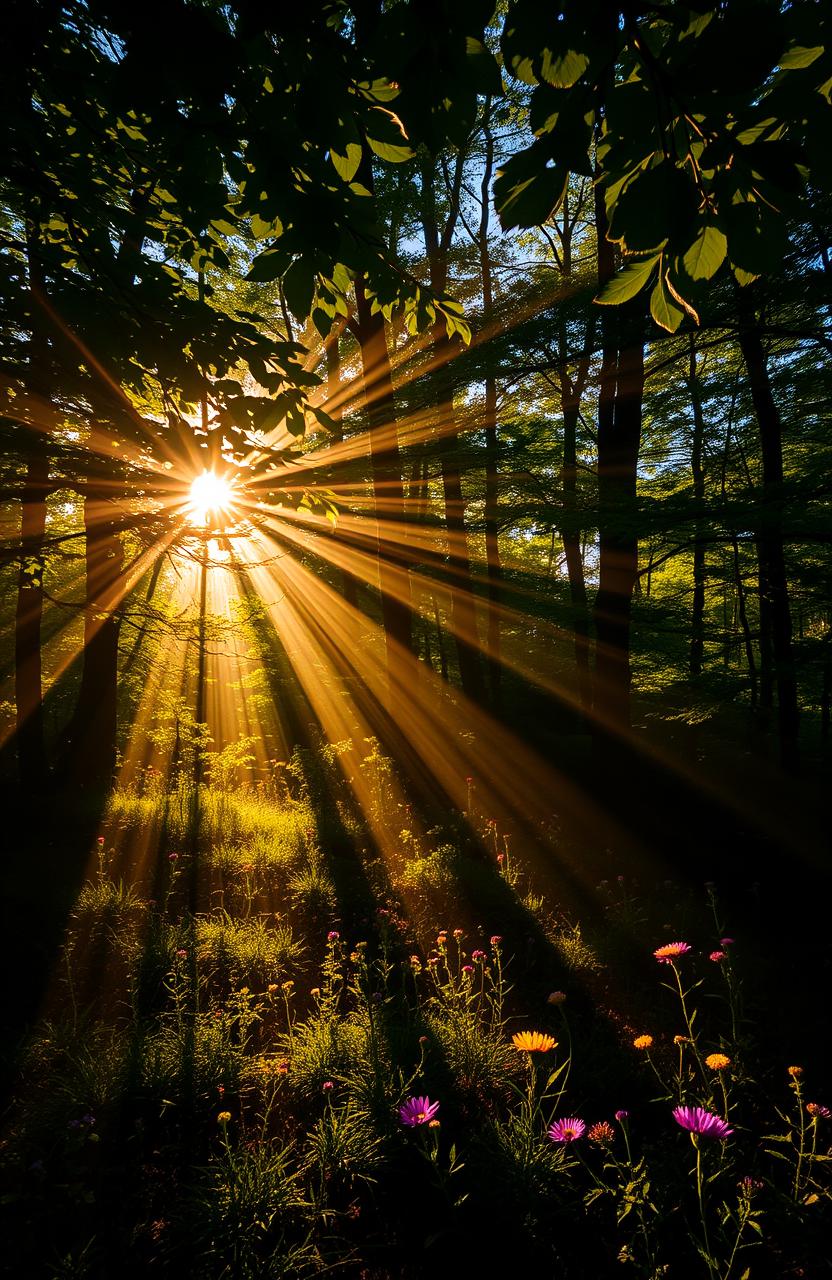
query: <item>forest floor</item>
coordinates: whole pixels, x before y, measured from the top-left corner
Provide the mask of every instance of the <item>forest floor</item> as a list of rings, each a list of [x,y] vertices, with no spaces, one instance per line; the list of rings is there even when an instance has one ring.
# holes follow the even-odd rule
[[[371,742],[361,764],[369,798],[361,812],[333,748],[297,749],[276,784],[257,788],[145,777],[80,815],[76,796],[23,815],[7,867],[4,970],[13,975],[7,1007],[6,1106],[3,1143],[4,1264],[10,1275],[107,1277],[121,1275],[406,1277],[536,1271],[567,1276],[808,1276],[828,1274],[832,1092],[824,1047],[829,957],[820,925],[829,903],[819,838],[797,823],[772,825],[759,801],[716,767],[711,795],[693,807],[678,774],[654,765],[576,829],[556,820],[508,833],[489,818],[487,789],[471,778],[465,810],[419,821],[399,797],[391,761]],[[700,1108],[728,1125],[730,1135],[690,1134],[673,1114],[677,1107]],[[676,941],[691,948],[659,959],[653,952]]]

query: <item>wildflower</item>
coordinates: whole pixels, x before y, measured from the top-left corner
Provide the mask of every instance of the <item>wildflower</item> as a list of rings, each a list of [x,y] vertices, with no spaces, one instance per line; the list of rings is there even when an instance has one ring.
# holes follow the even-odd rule
[[[733,1129],[719,1116],[700,1107],[679,1106],[672,1110],[673,1117],[680,1126],[693,1134],[724,1140],[733,1133]]]
[[[460,928],[453,929],[453,937],[456,939],[461,939],[464,935],[464,931]]]
[[[322,1085],[322,1090],[324,1093],[328,1093],[332,1091],[334,1087],[333,1081],[325,1081]]]
[[[689,952],[691,949],[690,945],[682,941],[678,941],[666,944],[654,950],[654,957],[661,963],[671,963],[676,959]]]
[[[673,1039],[674,1044],[678,1046],[690,1042],[688,1037],[681,1035],[676,1035]]]
[[[283,1075],[288,1074],[289,1068],[289,1061],[286,1059],[282,1059],[277,1062],[276,1067],[277,1072]]]
[[[274,994],[278,989],[278,984],[274,983],[270,983],[267,988],[268,994]]]
[[[723,1053],[713,1053],[705,1057],[705,1063],[711,1070],[718,1071],[723,1070],[731,1065],[731,1059]]]
[[[718,964],[721,963],[727,959],[727,953],[722,950],[716,950],[711,952],[709,956],[710,961]]]
[[[472,776],[468,776],[467,778],[466,776],[466,782],[469,786],[473,783],[474,779]]]
[[[431,954],[427,959],[427,963],[429,967],[435,967],[439,962],[439,956]]]
[[[240,869],[242,875],[248,875],[252,874],[254,870],[254,866],[250,863],[245,863],[247,864],[242,865]]]
[[[428,1123],[428,1127],[432,1129],[437,1129],[441,1127],[441,1122],[437,1119],[431,1119]]]
[[[483,962],[486,958],[486,953],[480,949],[475,949],[477,950],[472,951],[471,959],[476,962]]]
[[[629,1119],[630,1114],[628,1110],[624,1109],[620,1109],[615,1112],[615,1119],[620,1123],[622,1123]]]
[[[176,952],[177,958],[182,959],[187,958],[187,950],[183,948],[179,948]]]
[[[227,1125],[232,1120],[231,1111],[222,1111],[218,1113],[217,1119],[217,1123],[223,1126]]]
[[[474,973],[474,966],[470,964],[466,964],[462,966],[462,972],[469,975]]]
[[[422,1097],[410,1097],[399,1109],[399,1117],[402,1124],[407,1127],[413,1127],[432,1122],[439,1108],[439,1102],[432,1103],[427,1095]]]
[[[804,1070],[802,1066],[789,1066],[787,1069],[789,1075],[794,1079],[798,1079],[803,1076]]]
[[[654,1042],[652,1035],[646,1034],[635,1038],[632,1046],[638,1050],[649,1050],[652,1046]]]
[[[535,1052],[546,1052],[558,1046],[554,1038],[548,1035],[536,1031],[534,1032],[518,1032],[512,1038],[513,1044],[518,1050],[530,1053]]]
[[[429,1037],[426,1035],[421,1035],[419,1038],[419,1045],[426,1045],[429,1041]]]
[[[168,860],[173,863],[177,861],[179,856],[177,852],[171,852],[168,856]]]
[[[334,930],[330,930],[327,935],[327,941],[331,943],[337,941],[340,937],[340,933]]]
[[[559,990],[557,990],[550,993],[546,1000],[548,1004],[556,1006],[562,1005],[567,999],[566,993]]]
[[[832,1119],[832,1110],[825,1105],[814,1102],[809,1102],[806,1106],[807,1111],[813,1118]]]
[[[615,1135],[612,1127],[608,1121],[601,1121],[592,1125],[588,1131],[588,1140],[602,1146],[609,1146],[614,1140]]]
[[[763,1189],[764,1185],[763,1181],[747,1175],[741,1179],[737,1185],[741,1192],[743,1194],[750,1199],[756,1192]]]
[[[720,944],[722,948],[727,948],[734,944],[735,940],[731,937],[724,937],[720,939]]]
[[[100,836],[97,838],[97,842],[98,846],[104,846],[105,842],[104,836]]]
[[[501,935],[493,935],[490,939],[490,945],[493,947],[498,947],[502,943],[503,939]]]
[[[350,962],[354,964],[359,963],[361,957],[359,952],[353,951],[350,955]]]
[[[568,1144],[578,1139],[584,1135],[586,1128],[584,1121],[576,1117],[571,1117],[552,1123],[547,1132],[551,1141],[561,1144]]]
[[[318,986],[311,989],[310,993],[312,997],[317,999],[321,995],[321,990]]]
[[[499,853],[496,860],[499,866],[502,866],[504,862],[504,853]]]

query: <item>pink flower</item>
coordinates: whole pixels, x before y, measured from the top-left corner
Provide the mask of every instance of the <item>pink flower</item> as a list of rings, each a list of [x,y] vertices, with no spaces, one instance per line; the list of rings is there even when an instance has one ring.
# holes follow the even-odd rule
[[[582,1137],[587,1129],[585,1123],[582,1119],[575,1117],[570,1117],[553,1123],[549,1128],[547,1132],[551,1141],[561,1144],[568,1144]]]
[[[711,952],[709,956],[710,961],[718,964],[727,959],[727,953],[722,950],[716,950]]]
[[[661,963],[671,963],[676,959],[691,951],[690,945],[682,941],[676,941],[665,945],[654,950],[654,957]]]
[[[327,942],[334,942],[340,939],[340,935],[338,931],[333,930],[328,932],[327,937]]]
[[[724,937],[720,939],[720,945],[724,948],[729,947],[734,944],[735,940],[730,937]]]
[[[674,1109],[672,1113],[675,1120],[682,1128],[694,1134],[716,1139],[725,1140],[733,1133],[733,1129],[719,1116],[701,1107],[678,1106]]]
[[[402,1124],[406,1127],[415,1127],[425,1124],[429,1124],[435,1116],[439,1108],[439,1102],[431,1103],[428,1096],[410,1097],[399,1109],[399,1117]]]
[[[501,935],[493,935],[490,939],[490,943],[492,947],[497,947],[502,943],[503,939]]]

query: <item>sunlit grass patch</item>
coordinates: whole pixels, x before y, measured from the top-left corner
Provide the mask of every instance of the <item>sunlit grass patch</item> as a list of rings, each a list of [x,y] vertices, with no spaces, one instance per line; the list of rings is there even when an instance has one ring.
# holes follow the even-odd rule
[[[263,985],[282,980],[300,964],[305,952],[305,944],[296,938],[290,924],[283,918],[275,915],[245,919],[234,918],[224,910],[208,916],[197,917],[194,924],[197,955],[200,965],[213,965],[224,980],[246,979]]]

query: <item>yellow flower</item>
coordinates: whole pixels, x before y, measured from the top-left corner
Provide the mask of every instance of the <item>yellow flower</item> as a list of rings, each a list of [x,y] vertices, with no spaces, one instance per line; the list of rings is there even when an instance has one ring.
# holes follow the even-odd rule
[[[647,1050],[651,1048],[654,1042],[652,1035],[646,1034],[635,1038],[632,1046],[638,1050]]]
[[[536,1032],[524,1032],[516,1033],[512,1038],[514,1046],[519,1050],[527,1052],[546,1052],[558,1046],[554,1038],[548,1035]]]
[[[232,1118],[230,1111],[221,1111],[216,1118],[219,1125],[226,1125]]]
[[[800,1078],[803,1074],[804,1069],[800,1066],[789,1066],[787,1069],[790,1076],[795,1079]]]
[[[705,1064],[711,1069],[717,1071],[723,1070],[731,1065],[731,1059],[724,1054],[720,1053],[713,1053],[705,1057]]]
[[[674,1044],[679,1045],[689,1042],[689,1038],[681,1035],[675,1035],[674,1038]]]

